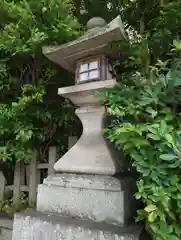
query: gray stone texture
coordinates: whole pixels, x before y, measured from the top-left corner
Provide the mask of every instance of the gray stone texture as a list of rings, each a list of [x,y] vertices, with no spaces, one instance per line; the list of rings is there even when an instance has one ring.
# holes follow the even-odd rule
[[[88,174],[92,174],[113,175],[117,172],[119,172],[123,163],[118,157],[118,155],[115,149],[111,147],[110,143],[104,138],[103,131],[103,122],[105,114],[105,106],[90,106],[88,107],[80,108],[76,110],[76,114],[78,115],[82,122],[83,126],[83,131],[82,135],[75,145],[63,156],[58,160],[54,166],[55,172],[64,172]]]
[[[12,240],[12,233],[13,223],[13,219],[12,219],[5,217],[1,217],[0,215],[0,240]]]
[[[104,224],[95,223],[91,221],[73,219],[69,218],[65,218],[56,216],[44,215],[40,213],[36,212],[28,212],[25,214],[17,214],[15,215],[13,232],[13,236],[12,240],[139,240],[141,231],[139,227],[135,226],[127,228],[122,228]]]
[[[63,216],[85,219],[89,219],[93,220],[97,222],[104,222],[114,224],[123,225],[127,223],[130,218],[132,218],[136,208],[136,203],[133,196],[135,192],[135,184],[133,180],[128,178],[123,180],[108,176],[88,175],[64,174],[55,174],[57,175],[50,176],[45,180],[43,184],[38,186],[37,206],[37,210],[41,212],[57,214]]]
[[[5,227],[0,227],[0,240],[12,240],[12,229],[4,228]]]
[[[124,164],[123,159],[119,159],[117,152],[111,145],[104,137],[104,119],[106,114],[106,110],[104,105],[104,99],[95,95],[96,91],[102,91],[106,88],[112,87],[116,84],[116,80],[108,80],[104,81],[87,83],[79,85],[69,87],[59,88],[58,93],[60,95],[71,100],[75,105],[81,107],[76,110],[77,115],[81,121],[83,126],[83,132],[80,138],[74,146],[63,156],[58,160],[54,166],[55,172],[64,172],[88,174],[94,174],[113,175],[118,172]]]
[[[107,23],[103,18],[98,17],[94,17],[92,18],[87,22],[86,27],[88,30],[93,29],[99,27],[104,27],[108,24]]]
[[[58,89],[58,95],[61,95],[62,97],[70,99],[75,105],[79,107],[86,106],[100,105],[104,105],[105,101],[105,98],[103,97],[99,97],[95,94],[98,92],[102,92],[106,89],[114,87],[117,83],[115,79],[109,79],[111,80],[99,81],[89,82],[82,84],[65,87],[62,87]]]

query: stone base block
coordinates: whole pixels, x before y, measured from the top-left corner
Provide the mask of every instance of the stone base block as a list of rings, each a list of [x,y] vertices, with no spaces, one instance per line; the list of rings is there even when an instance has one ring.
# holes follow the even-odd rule
[[[48,213],[55,214],[68,217],[72,217],[82,219],[89,219],[98,222],[102,222],[109,223],[117,225],[123,225],[127,224],[129,219],[133,217],[136,207],[136,203],[134,198],[135,188],[135,184],[133,180],[129,179],[118,179],[113,177],[105,176],[91,175],[61,174],[56,174],[45,179],[44,184],[38,186],[37,206],[37,210],[44,213]]]
[[[6,216],[6,214],[1,213],[0,216],[0,240],[12,240],[12,235],[13,223],[13,219],[10,218]],[[5,216],[2,216],[3,215]]]
[[[29,212],[22,214],[17,214],[15,215],[13,231],[13,236],[12,240],[94,240],[140,240],[141,228],[136,226],[124,228],[114,226],[106,224],[95,223],[89,220],[80,220],[55,216],[45,215],[38,212]]]

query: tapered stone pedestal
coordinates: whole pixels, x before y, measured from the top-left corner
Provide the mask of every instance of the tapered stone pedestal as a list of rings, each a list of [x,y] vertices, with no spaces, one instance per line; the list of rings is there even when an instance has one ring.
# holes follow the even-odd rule
[[[117,156],[113,149],[111,149],[111,145],[106,140],[103,136],[103,122],[105,114],[105,106],[89,106],[87,107],[82,107],[76,110],[76,115],[80,118],[83,125],[83,133],[81,137],[75,145],[55,164],[54,169],[58,172],[67,172],[94,174],[112,175],[120,169],[120,165],[121,161],[117,161]]]
[[[104,99],[96,96],[96,91],[102,91],[106,88],[114,86],[117,82],[114,80],[108,80],[110,81],[88,83],[80,85],[70,87],[60,88],[58,92],[60,95],[71,100],[75,105],[79,107],[76,111],[77,116],[78,116],[82,123],[83,129],[82,135],[76,144],[55,164],[54,168],[56,172],[64,172],[90,174],[115,175],[114,174],[120,171],[121,165],[124,162],[119,160],[115,150],[111,145],[104,137],[104,119],[106,114],[106,110],[104,105]]]

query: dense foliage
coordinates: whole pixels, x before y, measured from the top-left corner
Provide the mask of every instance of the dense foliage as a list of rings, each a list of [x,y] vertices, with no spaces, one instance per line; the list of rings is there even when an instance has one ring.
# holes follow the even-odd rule
[[[46,58],[42,56],[42,46],[49,44],[59,44],[77,37],[79,25],[70,12],[72,6],[69,1],[55,0],[28,1],[24,0],[2,0],[0,3],[0,156],[1,160],[21,160],[25,161],[29,160],[34,148],[38,149],[43,146],[47,146],[53,141],[58,139],[60,146],[65,147],[64,142],[60,144],[61,141],[65,141],[66,135],[71,125],[74,120],[73,109],[70,104],[57,96],[57,88],[65,83],[61,79],[57,82],[58,77],[65,78],[67,82],[71,80],[71,76],[69,76],[62,70],[52,65]],[[66,132],[62,130],[67,128]],[[58,69],[59,75],[56,74]]]
[[[39,1],[29,0],[1,0],[0,5],[0,107],[1,116],[0,119],[0,155],[2,160],[23,160],[28,160],[33,148],[47,147],[55,139],[59,141],[58,147],[65,148],[65,137],[71,132],[77,130],[71,128],[71,122],[75,120],[73,110],[67,102],[65,102],[57,96],[57,87],[63,85],[68,85],[71,81],[71,76],[56,66],[54,66],[42,56],[41,51],[42,45],[51,44],[60,44],[73,38],[80,34],[77,30],[78,24],[75,17],[84,25],[90,17],[97,16],[102,16],[108,21],[114,18],[117,14],[121,13],[127,27],[133,27],[137,29],[140,21],[144,19],[148,24],[148,16],[153,19],[153,9],[158,9],[159,1],[154,1],[154,4],[146,1],[113,0],[113,1],[68,0],[61,1],[59,0],[43,0]],[[156,10],[154,16],[159,11]],[[63,79],[58,82],[59,78]],[[144,17],[141,13],[144,12]],[[46,152],[46,149],[41,152]]]
[[[110,141],[114,142],[117,148],[123,149],[128,158],[139,173],[137,198],[141,198],[145,204],[145,208],[139,211],[138,220],[145,219],[149,231],[155,240],[174,240],[181,239],[180,221],[181,217],[181,185],[180,170],[181,150],[180,123],[181,48],[180,36],[181,28],[181,0],[111,0],[21,0],[0,0],[0,156],[1,160],[7,160],[16,161],[20,160],[27,161],[31,158],[32,150],[43,148],[42,153],[43,158],[48,146],[55,141],[61,147],[60,151],[64,151],[66,138],[72,131],[76,131],[74,121],[73,107],[66,101],[57,96],[57,88],[63,85],[70,85],[73,77],[58,67],[51,64],[41,53],[42,46],[49,44],[60,44],[75,38],[79,33],[77,19],[83,25],[90,17],[100,16],[109,22],[120,13],[131,40],[131,44],[125,48],[120,45],[120,53],[124,59],[115,63],[118,74],[119,86],[107,94],[109,114],[114,115],[116,119],[107,131]]]
[[[116,62],[117,71],[121,73],[119,77],[119,85],[115,88],[106,93],[108,101],[108,113],[116,117],[111,127],[106,130],[109,136],[109,140],[115,143],[116,147],[124,150],[125,154],[132,163],[133,166],[139,174],[139,178],[137,183],[138,189],[136,196],[138,199],[142,199],[145,205],[144,209],[139,210],[137,220],[146,220],[146,226],[153,239],[160,240],[177,240],[181,239],[181,229],[180,225],[181,219],[181,133],[180,109],[181,99],[181,42],[180,38],[181,6],[181,1],[172,1],[171,4],[160,5],[160,10],[150,23],[143,28],[144,24],[144,19],[141,25],[141,31],[139,37],[131,44],[126,52],[121,50],[125,60],[121,62]]]

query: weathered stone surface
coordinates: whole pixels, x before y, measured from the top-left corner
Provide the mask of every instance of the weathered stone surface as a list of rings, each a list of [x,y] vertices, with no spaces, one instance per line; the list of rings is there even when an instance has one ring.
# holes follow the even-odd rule
[[[123,225],[127,223],[129,219],[133,216],[136,206],[135,201],[133,195],[135,191],[135,186],[134,182],[130,179],[121,180],[112,177],[104,176],[83,175],[67,174],[58,174],[51,176],[45,180],[43,184],[38,186],[37,205],[37,210],[41,212],[48,213],[58,214],[62,216],[68,216],[78,218],[89,219],[93,220],[97,222],[104,222],[114,224]]]
[[[111,56],[118,55],[118,51],[114,51],[109,45],[112,41],[118,41],[122,40],[125,41],[127,40],[125,34],[124,27],[120,15],[110,23],[103,27],[98,28],[98,31],[89,31],[84,35],[80,37],[74,41],[67,43],[57,47],[44,47],[43,50],[44,55],[57,64],[62,66],[66,70],[74,72],[75,70],[75,65],[76,61],[85,57],[85,56],[106,53]]]
[[[2,216],[2,214],[0,214],[0,240],[12,240],[12,233],[13,223],[13,219],[10,218],[5,216]]]
[[[12,229],[4,228],[5,227],[0,227],[0,240],[12,240]]]
[[[62,157],[58,160],[54,166],[56,172],[84,173],[93,174],[113,175],[120,171],[123,161],[120,160],[116,151],[109,142],[105,140],[104,135],[104,120],[106,113],[105,107],[100,104],[103,104],[105,100],[99,97],[95,96],[95,92],[104,90],[105,88],[114,86],[116,84],[116,80],[106,80],[108,81],[94,82],[68,87],[60,88],[58,92],[62,97],[68,98],[76,105],[81,106],[76,111],[77,116],[79,117],[82,123],[83,127],[83,131],[82,135],[75,145]]]
[[[79,173],[86,174],[84,173],[90,174],[113,175],[118,172],[119,172],[123,163],[118,157],[118,155],[116,151],[108,141],[104,138],[103,133],[103,121],[105,114],[105,107],[101,106],[90,106],[80,108],[76,110],[76,113],[81,120],[83,127],[83,131],[82,135],[75,145],[62,157],[55,163],[54,168],[56,172]]]
[[[125,228],[116,227],[111,225],[95,223],[91,221],[73,219],[69,218],[65,218],[56,216],[44,215],[40,213],[36,212],[28,212],[25,214],[17,214],[15,215],[13,232],[13,236],[12,240],[94,240],[139,240],[140,238],[141,228],[137,227],[137,226]]]
[[[86,27],[88,30],[93,29],[99,27],[105,27],[107,25],[106,21],[102,18],[98,17],[94,17],[92,18],[87,22]]]
[[[94,105],[100,105],[105,103],[105,99],[96,96],[96,92],[106,91],[105,90],[106,88],[110,88],[115,86],[117,83],[115,79],[111,79],[113,80],[100,81],[90,82],[78,85],[71,86],[67,87],[63,87],[58,89],[58,94],[65,98],[67,98],[71,100],[75,105],[81,107],[81,106]]]

